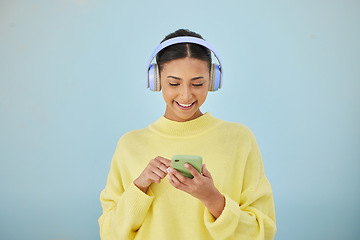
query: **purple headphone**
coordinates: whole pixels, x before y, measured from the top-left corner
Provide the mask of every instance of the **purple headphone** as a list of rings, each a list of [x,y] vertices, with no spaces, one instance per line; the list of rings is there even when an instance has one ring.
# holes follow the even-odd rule
[[[219,63],[218,65],[212,62],[210,72],[210,78],[209,91],[216,91],[221,88],[222,82],[222,69],[220,60],[214,48],[207,42],[199,38],[195,37],[176,37],[165,41],[160,44],[154,51],[151,55],[149,61],[147,71],[147,86],[150,90],[155,91],[161,91],[159,68],[157,64],[152,62],[156,55],[163,49],[171,45],[179,43],[194,43],[205,47],[212,51]]]

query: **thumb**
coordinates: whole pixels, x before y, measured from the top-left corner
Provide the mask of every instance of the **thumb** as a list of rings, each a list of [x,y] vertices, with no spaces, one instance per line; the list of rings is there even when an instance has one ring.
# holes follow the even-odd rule
[[[207,164],[203,164],[202,168],[202,172],[203,176],[207,177],[211,179],[212,179],[212,177],[209,171],[207,170],[206,165]]]

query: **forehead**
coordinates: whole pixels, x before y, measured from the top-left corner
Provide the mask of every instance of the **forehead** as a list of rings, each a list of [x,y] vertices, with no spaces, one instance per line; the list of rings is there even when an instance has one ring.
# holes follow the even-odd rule
[[[171,72],[177,72],[175,73],[183,74],[188,72],[199,73],[203,73],[203,74],[209,71],[208,63],[205,61],[199,59],[188,57],[186,58],[179,59],[173,60],[168,62],[163,65],[162,73]]]

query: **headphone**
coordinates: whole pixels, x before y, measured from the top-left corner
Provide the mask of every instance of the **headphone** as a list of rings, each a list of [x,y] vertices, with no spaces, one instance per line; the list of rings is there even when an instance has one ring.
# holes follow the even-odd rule
[[[161,89],[160,78],[160,74],[158,64],[152,62],[153,60],[160,51],[168,46],[180,43],[194,43],[205,47],[212,51],[219,63],[219,64],[212,63],[210,71],[210,78],[209,91],[216,91],[221,88],[222,84],[222,69],[220,60],[215,50],[209,43],[202,39],[195,37],[187,37],[181,36],[183,37],[177,37],[169,39],[161,43],[154,51],[151,55],[148,63],[147,72],[147,88],[153,91],[160,91]]]

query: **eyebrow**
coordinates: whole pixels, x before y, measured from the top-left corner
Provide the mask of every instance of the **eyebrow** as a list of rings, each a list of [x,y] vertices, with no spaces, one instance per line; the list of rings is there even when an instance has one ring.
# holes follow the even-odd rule
[[[183,80],[181,78],[173,76],[167,76],[167,78],[172,78],[178,80]],[[195,77],[190,80],[193,80],[203,79],[205,77],[200,76],[199,77]]]

